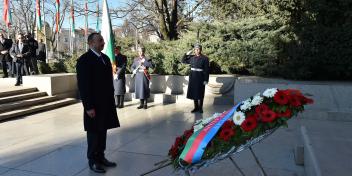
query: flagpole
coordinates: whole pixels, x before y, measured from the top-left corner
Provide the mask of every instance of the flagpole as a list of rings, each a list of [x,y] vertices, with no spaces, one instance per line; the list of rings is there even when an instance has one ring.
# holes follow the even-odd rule
[[[43,18],[44,30],[43,28],[44,32],[44,37],[45,53],[46,63],[49,63],[48,55],[47,50],[48,52],[47,47],[47,41],[46,28],[45,13],[45,8],[44,10],[45,5],[44,7],[45,0],[43,0],[42,6],[43,14]]]
[[[85,3],[85,41],[86,41],[87,41],[88,35],[88,1],[86,0]],[[86,52],[88,49],[88,44],[87,42],[84,43],[86,43],[85,46]]]

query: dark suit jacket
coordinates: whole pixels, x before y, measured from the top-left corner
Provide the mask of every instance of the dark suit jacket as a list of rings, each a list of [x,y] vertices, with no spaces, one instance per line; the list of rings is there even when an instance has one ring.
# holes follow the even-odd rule
[[[4,43],[2,44],[0,41],[0,51],[3,51],[8,50],[9,52],[6,54],[1,54],[0,52],[0,61],[4,60],[5,58],[5,61],[10,62],[12,60],[10,56],[10,48],[11,50],[12,44],[12,40],[10,39],[5,39]]]
[[[28,44],[24,42],[23,45],[22,53],[20,50],[18,44],[18,42],[16,42],[12,47],[10,51],[10,55],[12,56],[13,60],[13,62],[24,62],[25,59],[30,56],[30,50]],[[23,57],[21,58],[17,58],[16,54],[23,54]]]
[[[111,63],[108,57],[104,54],[102,54],[103,59],[105,64],[103,62],[93,51],[89,50],[78,59],[76,67],[77,75],[78,86],[80,95],[84,108],[84,129],[87,131],[101,131],[109,129],[118,127],[120,126],[115,106],[114,93],[113,81],[112,68]],[[91,118],[87,115],[86,111],[91,109],[95,109],[96,113],[96,117]]]

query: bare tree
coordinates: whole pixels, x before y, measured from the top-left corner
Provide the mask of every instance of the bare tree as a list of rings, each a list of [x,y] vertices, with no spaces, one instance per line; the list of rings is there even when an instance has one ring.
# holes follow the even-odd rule
[[[147,32],[154,32],[158,35],[160,39],[165,40],[174,40],[178,39],[179,31],[185,26],[184,23],[194,20],[189,15],[196,11],[199,6],[206,0],[132,0],[127,2],[125,6],[121,8],[112,9],[112,18],[118,18],[127,17],[129,21],[133,21],[133,24]]]

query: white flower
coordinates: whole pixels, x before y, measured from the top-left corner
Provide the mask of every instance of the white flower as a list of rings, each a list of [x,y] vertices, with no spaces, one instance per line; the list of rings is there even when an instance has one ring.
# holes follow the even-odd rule
[[[200,125],[196,125],[193,127],[194,131],[195,132],[203,128],[203,125],[199,124]]]
[[[252,102],[251,100],[251,105],[254,106],[261,104],[263,100],[263,97],[260,96],[260,93],[259,93],[254,96]]]
[[[237,125],[241,125],[245,119],[245,114],[243,112],[239,111],[238,111],[234,113],[233,118],[233,122]]]
[[[271,89],[267,89],[263,92],[263,96],[268,97],[266,98],[270,98],[274,97],[274,96],[277,92],[278,91],[277,88],[269,88]]]
[[[241,110],[245,111],[246,110],[250,110],[251,108],[251,99],[246,99],[248,100],[243,101],[243,103],[240,107]]]

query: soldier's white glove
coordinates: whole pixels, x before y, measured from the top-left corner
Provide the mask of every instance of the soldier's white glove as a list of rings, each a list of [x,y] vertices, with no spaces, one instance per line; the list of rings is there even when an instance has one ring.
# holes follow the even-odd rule
[[[187,52],[186,55],[188,55],[192,54],[193,50],[191,50]]]
[[[203,82],[204,86],[205,85],[209,83],[206,81]]]
[[[133,70],[133,74],[136,74],[137,72],[137,70]]]

